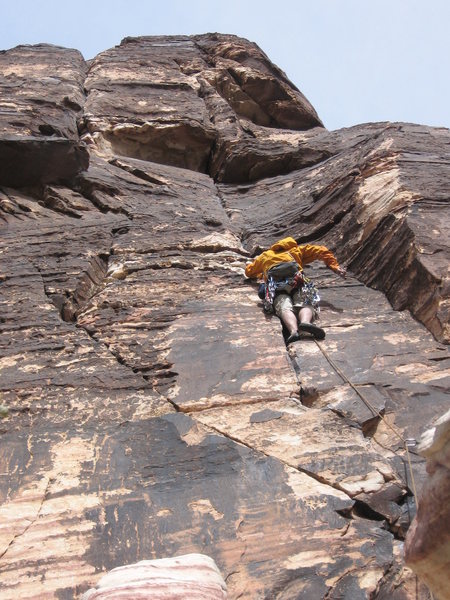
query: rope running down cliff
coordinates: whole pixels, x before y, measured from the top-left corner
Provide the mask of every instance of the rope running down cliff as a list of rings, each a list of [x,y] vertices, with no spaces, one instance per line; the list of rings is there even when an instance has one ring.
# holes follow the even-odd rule
[[[336,372],[355,392],[372,412],[376,416],[381,419],[384,423],[401,441],[405,449],[412,485],[412,490],[417,509],[418,507],[418,500],[414,476],[412,468],[410,453],[407,442],[398,429],[390,424],[387,420],[356,387],[347,377],[331,358],[321,344],[316,340],[314,340],[327,361]]]

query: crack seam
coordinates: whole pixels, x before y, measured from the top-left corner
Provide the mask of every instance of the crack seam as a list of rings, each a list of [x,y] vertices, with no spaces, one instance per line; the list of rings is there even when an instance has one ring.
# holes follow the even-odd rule
[[[44,502],[46,501],[49,492],[50,486],[54,479],[50,477],[47,481],[46,487],[40,504],[35,516],[25,528],[23,531],[15,535],[8,545],[4,551],[0,556],[1,560],[7,553],[16,541],[19,538],[25,535],[28,531],[38,519],[40,516]]]
[[[232,402],[221,402],[206,404],[208,403],[198,403],[197,405],[185,407],[177,404],[175,400],[169,400],[177,409],[180,413],[189,414],[200,413],[206,410],[225,407],[225,408],[233,406],[250,405],[264,403],[274,403],[280,401],[280,397],[269,397],[267,398],[262,398],[243,400],[238,398]],[[297,402],[294,397],[290,397],[289,399]]]
[[[354,500],[343,490],[340,487],[322,479],[317,475],[299,466],[294,467],[280,458],[272,455],[264,451],[265,450],[255,448],[248,443],[235,437],[230,434],[223,431],[219,428],[210,424],[205,426],[200,420],[199,422],[204,426],[229,439],[230,440],[243,446],[254,452],[260,453],[268,458],[279,461],[286,466],[306,475],[311,478],[320,483],[338,491],[346,495],[350,501],[354,502]]]

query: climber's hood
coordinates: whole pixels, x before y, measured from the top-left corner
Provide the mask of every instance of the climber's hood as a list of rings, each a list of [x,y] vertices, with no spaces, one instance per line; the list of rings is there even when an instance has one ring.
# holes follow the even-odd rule
[[[287,237],[283,239],[278,241],[272,245],[270,249],[275,252],[277,253],[290,250],[297,246],[297,242],[291,237]]]

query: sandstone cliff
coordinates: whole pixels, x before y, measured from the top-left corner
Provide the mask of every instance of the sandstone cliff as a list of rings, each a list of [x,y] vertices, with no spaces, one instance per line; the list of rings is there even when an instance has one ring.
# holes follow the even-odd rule
[[[450,587],[450,410],[437,420],[434,427],[423,434],[418,448],[421,455],[426,457],[428,477],[422,489],[419,500],[417,513],[406,537],[405,550],[406,560],[429,586],[433,593],[435,598],[444,600],[448,598]]]
[[[427,423],[448,408],[449,277],[448,272],[448,195],[450,176],[450,131],[405,123],[375,123],[327,132],[311,104],[257,46],[234,36],[212,35],[128,39],[86,63],[78,51],[48,45],[22,46],[1,53],[0,117],[1,393],[10,415],[1,422],[0,555],[4,598],[72,598],[92,587],[106,570],[138,561],[190,553],[211,555],[226,581],[230,598],[352,598],[403,599],[429,596],[403,563],[403,540],[415,508],[402,438],[417,438]],[[323,292],[322,325],[328,333],[324,342],[303,341],[286,348],[278,320],[264,315],[253,284],[243,279],[243,267],[252,255],[285,235],[330,246],[352,275],[344,282],[317,264],[308,270]],[[420,490],[425,474],[424,459],[412,451],[415,486]]]

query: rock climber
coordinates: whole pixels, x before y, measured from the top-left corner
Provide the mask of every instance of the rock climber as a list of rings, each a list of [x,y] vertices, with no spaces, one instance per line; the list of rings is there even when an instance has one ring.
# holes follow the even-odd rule
[[[304,275],[303,266],[320,259],[333,271],[342,277],[346,278],[346,270],[340,267],[333,253],[324,246],[306,244],[300,245],[291,237],[287,237],[275,243],[246,266],[245,275],[250,278],[263,278],[263,283],[260,287],[259,295],[264,301],[264,309],[269,312],[275,312],[285,326],[289,335],[285,343],[289,344],[300,339],[300,332],[310,333],[317,340],[325,339],[325,331],[312,322],[318,318],[320,298],[316,286]]]

